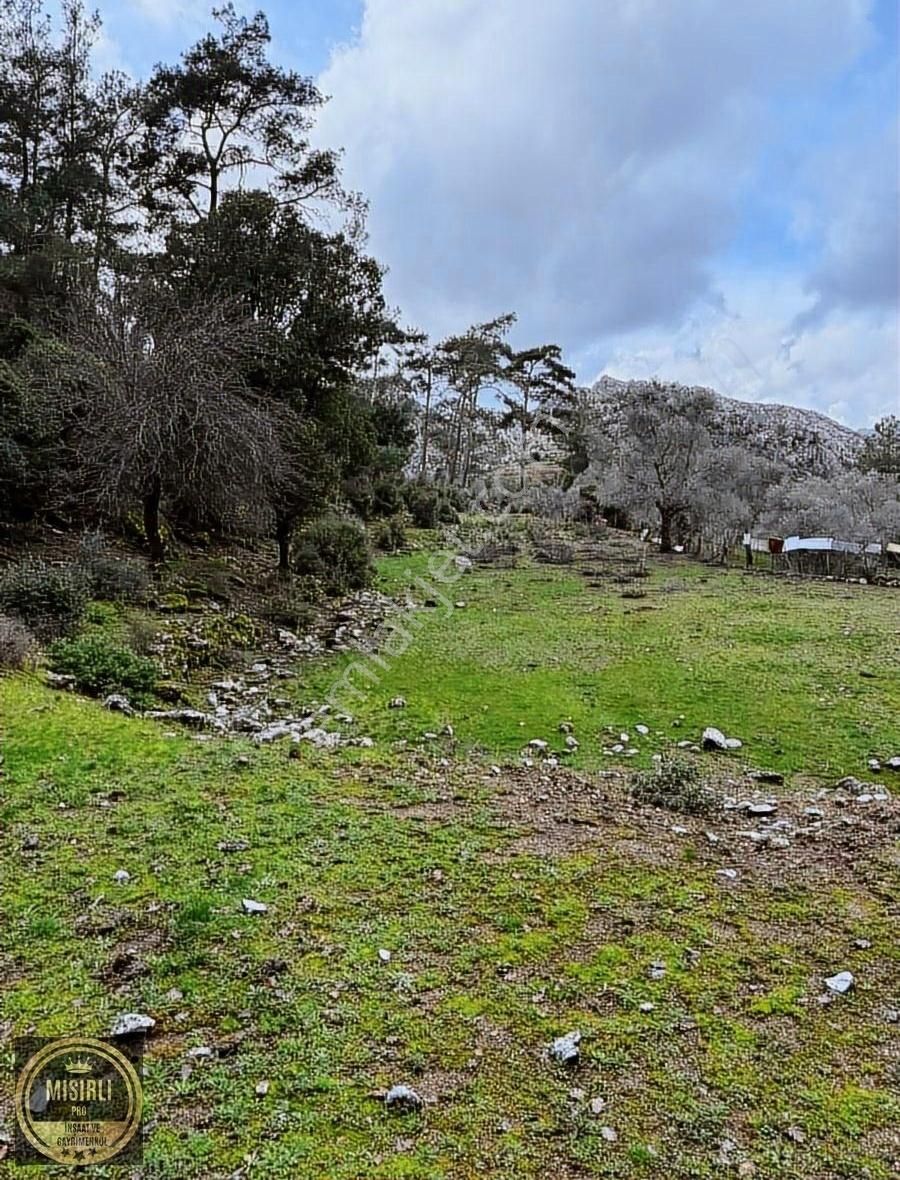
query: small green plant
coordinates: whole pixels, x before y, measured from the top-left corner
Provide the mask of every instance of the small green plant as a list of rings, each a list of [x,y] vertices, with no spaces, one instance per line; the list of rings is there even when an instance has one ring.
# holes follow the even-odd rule
[[[683,758],[666,755],[654,770],[638,774],[632,784],[631,793],[635,802],[651,805],[686,814],[701,814],[713,811],[715,804],[715,795],[704,783],[697,766]]]
[[[95,633],[56,641],[49,649],[50,666],[54,671],[74,676],[79,691],[96,696],[116,692],[126,693],[134,702],[139,703],[153,692],[158,676],[158,669],[152,660],[136,654],[102,634]]]
[[[0,673],[9,670],[21,670],[31,662],[37,652],[37,643],[33,634],[20,620],[4,615],[0,615]]]
[[[54,638],[68,634],[75,630],[82,621],[90,596],[89,585],[82,571],[71,565],[53,566],[42,560],[30,558],[9,566],[0,573],[0,611],[20,619],[40,638]]]
[[[375,578],[367,536],[363,528],[351,519],[339,517],[324,517],[310,524],[302,535],[295,554],[295,569],[298,574],[312,576],[319,580],[325,593],[331,597],[369,586]]]

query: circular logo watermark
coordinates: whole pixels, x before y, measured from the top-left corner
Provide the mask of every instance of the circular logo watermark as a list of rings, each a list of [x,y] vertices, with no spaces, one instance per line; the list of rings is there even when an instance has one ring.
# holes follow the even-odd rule
[[[126,1055],[111,1042],[87,1037],[74,1036],[46,1041],[24,1061],[18,1070],[14,1107],[20,1131],[32,1148],[50,1161],[63,1164],[102,1164],[118,1156],[132,1143],[140,1127],[143,1103],[142,1089],[138,1071]]]

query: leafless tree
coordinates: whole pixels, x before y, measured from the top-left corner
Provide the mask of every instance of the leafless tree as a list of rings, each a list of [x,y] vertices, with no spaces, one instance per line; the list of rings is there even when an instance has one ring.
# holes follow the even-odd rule
[[[270,415],[250,391],[243,375],[262,342],[258,326],[234,315],[228,304],[180,307],[160,288],[146,284],[113,294],[84,293],[74,300],[62,330],[66,347],[56,357],[50,375],[68,404],[70,428],[65,443],[85,494],[103,510],[121,513],[139,505],[152,562],[165,556],[159,514],[164,501],[188,501],[223,519],[259,507],[282,462],[278,433]]]

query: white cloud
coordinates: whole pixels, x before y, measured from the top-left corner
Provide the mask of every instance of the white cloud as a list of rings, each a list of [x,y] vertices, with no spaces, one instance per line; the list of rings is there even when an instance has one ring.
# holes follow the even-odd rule
[[[714,388],[723,394],[743,400],[775,402],[813,408],[853,427],[867,427],[886,412],[900,412],[898,388],[898,330],[894,316],[874,315],[863,309],[822,314],[798,337],[791,328],[795,320],[809,311],[811,299],[802,276],[757,280],[744,275],[730,277],[723,285],[722,306],[697,309],[674,333],[650,329],[622,338],[601,367],[615,377],[655,377]]]
[[[346,180],[370,197],[372,246],[391,265],[390,291],[409,312],[439,331],[458,327],[461,318],[517,308],[526,322],[568,343],[676,316],[710,286],[709,259],[727,243],[736,220],[736,195],[769,123],[762,96],[776,86],[813,79],[848,63],[861,46],[867,27],[859,0],[832,0],[826,20],[819,0],[750,0],[726,6],[712,0],[556,0],[416,0],[368,0],[358,42],[337,52],[320,82],[333,98],[320,119],[321,138],[346,147]]]
[[[519,340],[557,339],[586,379],[612,355],[637,367],[663,357],[671,373],[715,385],[716,363],[723,392],[812,404],[859,423],[890,407],[897,391],[891,323],[861,312],[865,298],[832,294],[864,289],[885,232],[880,181],[841,182],[847,168],[877,167],[823,154],[805,189],[810,207],[795,205],[795,222],[818,244],[821,262],[808,276],[774,277],[769,291],[760,275],[722,280],[719,260],[735,235],[749,181],[759,182],[760,154],[779,137],[778,101],[788,93],[813,102],[820,87],[854,63],[871,38],[868,0],[736,0],[728,5],[715,0],[492,0],[368,0],[357,41],[337,51],[319,82],[332,99],[321,116],[319,139],[345,148],[345,179],[370,199],[371,250],[389,266],[388,293],[410,319],[438,335],[509,309],[520,313]],[[815,308],[819,320],[788,348],[795,319]],[[806,148],[793,142],[788,151],[803,169]],[[744,350],[757,375],[750,377],[734,349]]]

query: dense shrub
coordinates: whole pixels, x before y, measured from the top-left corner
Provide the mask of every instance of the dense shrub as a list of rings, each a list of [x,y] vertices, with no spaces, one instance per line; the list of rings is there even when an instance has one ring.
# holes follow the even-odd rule
[[[78,690],[97,696],[115,692],[125,693],[134,701],[139,702],[153,691],[158,675],[158,669],[152,660],[135,653],[104,635],[94,633],[57,641],[50,646],[49,655],[51,668],[56,672],[74,676]]]
[[[89,598],[89,586],[83,573],[74,566],[52,566],[40,559],[27,559],[8,567],[0,573],[0,611],[19,618],[39,637],[50,638],[65,635],[76,629],[83,617]]]
[[[631,792],[635,802],[651,805],[686,814],[701,814],[713,810],[715,803],[715,795],[704,783],[697,766],[682,758],[667,756],[651,771],[638,774],[633,781]]]
[[[366,533],[359,524],[347,518],[335,517],[324,517],[309,525],[303,532],[295,551],[295,569],[298,574],[312,576],[321,583],[324,593],[334,596],[368,586],[373,581],[374,572]]]
[[[0,673],[6,670],[20,670],[31,662],[37,652],[37,645],[34,635],[19,619],[0,614]]]
[[[149,589],[150,580],[145,564],[141,562],[113,556],[107,552],[103,535],[98,531],[84,534],[79,550],[78,563],[84,573],[94,597],[108,601],[139,602],[146,600]]]
[[[406,504],[416,527],[424,529],[432,529],[443,523],[456,523],[458,517],[454,494],[432,485],[415,483],[407,486],[405,494]]]
[[[392,553],[406,546],[406,534],[404,518],[402,514],[397,514],[378,523],[373,531],[373,542],[380,551]]]

